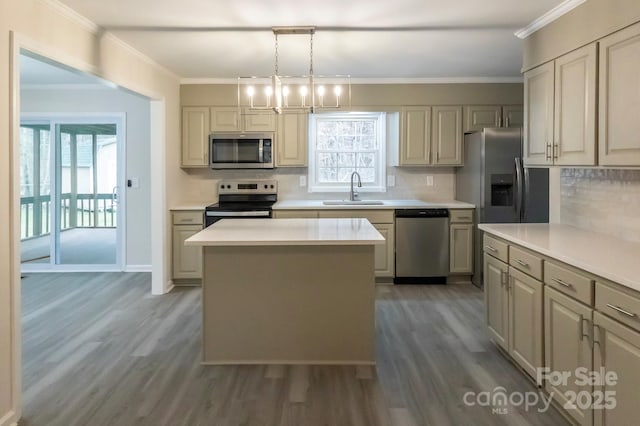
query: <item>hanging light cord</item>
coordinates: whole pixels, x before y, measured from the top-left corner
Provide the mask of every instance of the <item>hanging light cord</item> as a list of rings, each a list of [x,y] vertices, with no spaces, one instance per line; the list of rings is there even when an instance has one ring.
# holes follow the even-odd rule
[[[310,35],[310,74],[312,77],[313,73],[313,32],[311,32]]]
[[[278,65],[278,58],[279,60],[278,53],[278,33],[276,32],[274,32],[275,38],[275,74],[276,76],[280,75],[278,73],[279,70]]]

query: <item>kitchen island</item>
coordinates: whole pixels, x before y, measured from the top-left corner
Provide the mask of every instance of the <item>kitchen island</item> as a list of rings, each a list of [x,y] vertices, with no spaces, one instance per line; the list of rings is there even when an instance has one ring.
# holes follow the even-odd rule
[[[381,234],[365,219],[224,219],[186,240],[184,244],[203,246],[202,343],[202,363],[207,364],[374,364],[374,246],[385,242]]]

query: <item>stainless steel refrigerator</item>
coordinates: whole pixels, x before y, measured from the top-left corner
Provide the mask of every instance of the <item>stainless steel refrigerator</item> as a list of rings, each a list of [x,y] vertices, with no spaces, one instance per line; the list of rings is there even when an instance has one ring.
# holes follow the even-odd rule
[[[524,168],[522,161],[522,128],[486,128],[481,131],[465,134],[464,145],[464,166],[456,170],[456,199],[476,205],[474,227],[474,270],[473,283],[478,286],[482,286],[482,269],[483,265],[482,232],[477,227],[477,223],[514,223],[549,222],[549,177],[547,168]]]

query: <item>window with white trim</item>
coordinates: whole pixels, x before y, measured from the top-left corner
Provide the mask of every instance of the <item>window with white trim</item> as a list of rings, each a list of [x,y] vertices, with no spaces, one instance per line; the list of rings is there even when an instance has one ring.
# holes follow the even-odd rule
[[[350,187],[350,179],[353,172],[357,171],[361,177],[362,185],[358,190],[364,192],[382,192],[386,191],[385,149],[386,145],[386,114],[378,112],[371,113],[367,112],[357,113],[346,112],[342,113],[310,114],[309,192],[337,192],[348,191]]]

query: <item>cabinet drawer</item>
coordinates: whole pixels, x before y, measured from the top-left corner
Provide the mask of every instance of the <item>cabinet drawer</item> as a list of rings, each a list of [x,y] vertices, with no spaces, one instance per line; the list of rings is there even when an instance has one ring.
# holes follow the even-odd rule
[[[450,218],[450,223],[473,223],[473,210],[449,210]]]
[[[544,283],[590,306],[593,306],[593,287],[594,281],[577,270],[568,266],[556,264],[549,261],[544,261]]]
[[[508,245],[486,234],[484,236],[483,244],[484,252],[492,256],[501,260],[506,263],[508,262]]]
[[[515,268],[539,280],[542,280],[542,270],[543,260],[535,254],[514,246],[509,246],[509,264]]]
[[[597,310],[637,330],[640,330],[640,296],[634,296],[626,292],[621,291],[600,282],[596,282],[595,289],[595,305]]]
[[[319,218],[366,218],[372,223],[394,223],[394,210],[319,210]]]
[[[181,224],[186,225],[194,225],[203,224],[203,211],[174,211],[173,214],[173,225],[179,225]]]
[[[274,212],[274,218],[278,219],[287,218],[318,218],[318,210],[278,210]]]

